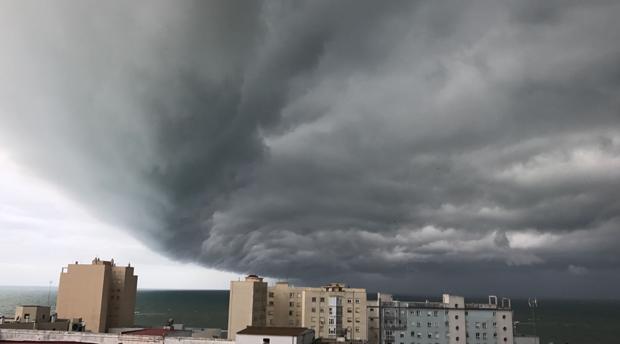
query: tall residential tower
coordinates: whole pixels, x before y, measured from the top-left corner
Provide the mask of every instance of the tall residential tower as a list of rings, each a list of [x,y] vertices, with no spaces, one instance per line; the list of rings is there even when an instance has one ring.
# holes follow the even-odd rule
[[[242,330],[249,326],[266,326],[267,283],[261,278],[255,275],[248,275],[244,281],[231,281],[230,287],[229,306],[228,331],[228,339],[234,340],[237,332]]]
[[[115,265],[113,260],[105,262],[96,257],[91,264],[71,264],[61,271],[56,310],[59,318],[68,319],[82,318],[86,331],[97,332],[106,332],[109,328],[118,327],[129,327],[133,325],[137,285],[137,278],[134,274],[134,270],[132,266],[120,267]]]

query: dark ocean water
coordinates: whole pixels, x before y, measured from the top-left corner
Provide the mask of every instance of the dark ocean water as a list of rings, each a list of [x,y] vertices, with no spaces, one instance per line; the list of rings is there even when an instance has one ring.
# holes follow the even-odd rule
[[[525,300],[512,300],[515,320],[521,322],[517,327],[517,332],[523,334],[531,334],[535,331],[541,338],[541,343],[563,344],[568,343],[603,344],[620,344],[620,300],[551,300],[539,299],[539,306],[536,312],[536,329],[531,325],[532,315]],[[139,290],[137,295],[136,316],[136,324],[147,326],[162,326],[168,318],[173,318],[177,324],[182,322],[185,326],[227,328],[228,291],[213,290],[189,291],[159,290]],[[12,316],[16,305],[23,304],[37,304],[48,305],[48,288],[34,287],[0,287],[0,314]],[[55,306],[55,290],[51,290],[49,299],[52,307]],[[403,297],[400,299],[425,300],[419,297]],[[478,300],[467,298],[473,302]]]

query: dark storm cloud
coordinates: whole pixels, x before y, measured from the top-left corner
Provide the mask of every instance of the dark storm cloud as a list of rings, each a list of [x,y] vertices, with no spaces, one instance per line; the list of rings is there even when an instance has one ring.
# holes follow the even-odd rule
[[[609,296],[618,285],[620,222],[620,45],[619,5],[614,2],[461,1],[449,2],[230,2],[136,2],[67,2],[48,8],[28,2],[3,3],[0,18],[8,30],[1,31],[0,142],[16,159],[56,184],[106,221],[117,223],[154,248],[176,258],[230,271],[251,272],[315,283],[337,279],[398,292],[492,292],[529,293],[523,286],[535,278],[541,282],[534,289],[549,294],[562,289],[564,295],[585,294],[589,289]]]

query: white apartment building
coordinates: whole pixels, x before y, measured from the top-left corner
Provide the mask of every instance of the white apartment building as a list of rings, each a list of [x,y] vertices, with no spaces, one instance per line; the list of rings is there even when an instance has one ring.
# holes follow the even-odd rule
[[[505,344],[513,344],[513,314],[510,299],[503,298],[499,304],[496,296],[489,296],[489,302],[484,304],[474,303],[465,303],[464,297],[444,294],[441,302],[415,302],[395,301],[388,295],[379,295],[378,300],[368,306],[369,344]]]

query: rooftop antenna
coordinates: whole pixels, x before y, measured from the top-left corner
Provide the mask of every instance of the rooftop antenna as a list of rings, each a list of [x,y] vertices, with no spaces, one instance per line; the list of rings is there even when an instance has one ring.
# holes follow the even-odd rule
[[[528,305],[532,313],[532,321],[534,333],[535,336],[537,336],[536,319],[535,311],[538,306],[538,302],[536,297],[531,297],[533,298],[528,298]]]
[[[51,307],[51,291],[52,281],[49,281],[48,288],[48,294],[47,299],[48,307]]]

